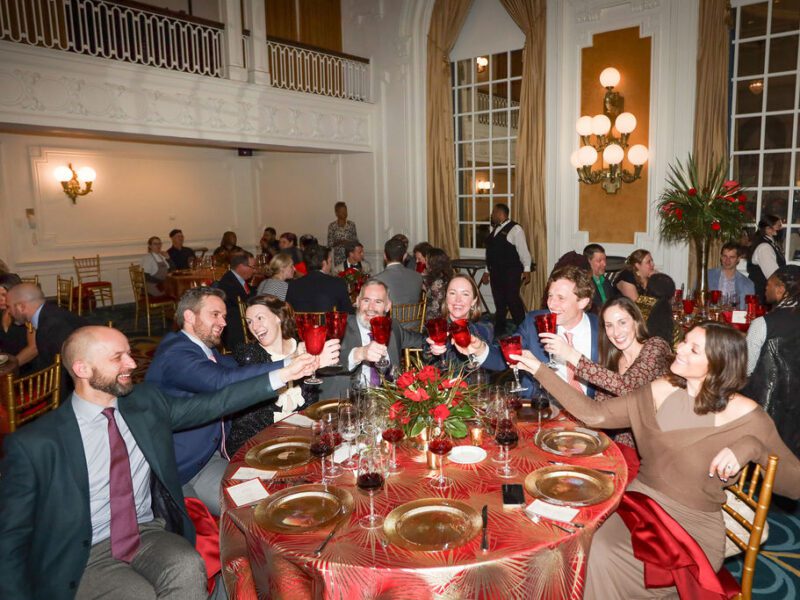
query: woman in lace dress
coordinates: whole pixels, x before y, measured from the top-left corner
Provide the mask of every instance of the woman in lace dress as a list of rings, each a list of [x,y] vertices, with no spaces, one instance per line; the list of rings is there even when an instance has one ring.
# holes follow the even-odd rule
[[[442,308],[448,284],[453,275],[453,271],[450,259],[444,250],[437,248],[433,248],[428,252],[425,272],[423,278],[423,288],[427,295],[426,314],[426,319],[432,319],[442,316]]]
[[[347,219],[348,215],[347,205],[343,202],[338,202],[334,205],[336,220],[329,224],[327,232],[327,246],[333,249],[334,257],[333,264],[339,264],[345,261],[346,256],[344,248],[345,243],[349,241],[354,242],[358,240],[358,237],[355,223]]]

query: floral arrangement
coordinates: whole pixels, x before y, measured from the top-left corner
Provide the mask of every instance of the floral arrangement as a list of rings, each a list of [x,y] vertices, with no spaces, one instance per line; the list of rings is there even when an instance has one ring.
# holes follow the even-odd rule
[[[418,364],[414,367],[404,372],[393,382],[385,381],[382,387],[375,391],[378,396],[389,408],[389,418],[399,420],[408,438],[417,436],[428,426],[439,420],[443,421],[446,432],[454,438],[464,438],[468,432],[465,420],[476,416],[471,403],[477,395],[481,386],[468,384],[464,379],[462,372],[453,368],[443,371],[431,365],[422,367]]]
[[[344,279],[348,287],[348,289],[353,296],[357,295],[360,291],[362,286],[367,280],[370,277],[362,271],[355,268],[351,267],[344,270],[339,273],[339,277]]]
[[[667,188],[658,199],[658,207],[661,218],[660,229],[661,238],[667,241],[686,241],[693,240],[697,242],[713,238],[729,240],[738,238],[747,219],[746,212],[746,196],[743,189],[738,182],[726,179],[727,161],[723,160],[710,170],[704,181],[700,182],[694,158],[690,154],[685,164],[670,165],[670,172],[667,178]]]

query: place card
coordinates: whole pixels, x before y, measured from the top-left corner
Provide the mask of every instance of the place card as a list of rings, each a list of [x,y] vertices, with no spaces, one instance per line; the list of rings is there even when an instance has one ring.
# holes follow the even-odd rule
[[[249,467],[240,467],[231,477],[231,479],[238,480],[247,480],[254,479],[271,480],[277,472],[275,471],[265,470]]]
[[[731,323],[736,324],[747,324],[747,311],[740,310],[732,311]]]
[[[310,428],[314,421],[308,417],[299,413],[295,413],[278,422],[285,423],[297,426],[302,427]]]
[[[334,463],[340,464],[355,454],[366,446],[363,443],[358,445],[350,443],[352,444],[341,444],[334,452],[333,457]]]
[[[260,479],[252,479],[242,483],[229,486],[226,490],[229,497],[237,507],[239,507],[255,503],[268,497],[269,495],[263,483]]]
[[[538,499],[526,507],[525,511],[530,516],[541,516],[556,521],[570,523],[579,513],[578,509],[565,506],[559,506],[548,503]]]

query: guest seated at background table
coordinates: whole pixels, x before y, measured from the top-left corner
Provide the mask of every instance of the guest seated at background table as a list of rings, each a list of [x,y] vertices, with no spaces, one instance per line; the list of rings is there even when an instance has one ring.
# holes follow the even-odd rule
[[[388,347],[372,340],[370,321],[374,317],[390,315],[392,304],[386,284],[374,278],[367,281],[360,290],[356,305],[356,318],[349,318],[341,347],[341,362],[345,367],[346,374],[324,377],[321,389],[321,397],[334,397],[349,388],[351,375],[363,383],[374,386],[380,384],[380,374],[373,364],[384,356],[388,356],[389,366],[384,369],[386,373],[394,367],[400,368],[404,348],[423,348],[425,344],[425,335],[402,327],[399,322],[393,321]]]
[[[159,237],[154,236],[149,238],[147,243],[148,253],[141,260],[141,264],[144,270],[147,293],[149,296],[158,297],[164,296],[164,282],[169,272],[175,268],[171,261],[168,253],[162,249],[162,243]]]
[[[615,279],[615,285],[620,293],[634,301],[638,299],[639,295],[646,295],[646,290],[649,277],[655,272],[654,262],[650,252],[643,249],[636,249],[626,260],[626,264],[622,271],[620,271]]]
[[[428,252],[426,268],[423,274],[423,289],[426,293],[426,319],[436,318],[442,315],[443,304],[448,284],[453,275],[453,270],[450,258],[445,251],[439,248],[433,248]]]
[[[421,275],[410,269],[404,268],[403,261],[406,256],[406,244],[396,236],[384,243],[384,257],[386,264],[385,269],[376,275],[375,279],[383,282],[388,288],[392,303],[397,304],[414,304],[420,301],[423,280]]]
[[[324,312],[334,310],[353,314],[353,306],[348,294],[347,285],[343,279],[330,274],[332,265],[332,255],[328,246],[316,245],[310,246],[303,251],[304,261],[309,271],[307,275],[301,278],[290,281],[285,300],[290,303],[295,311],[304,312]]]
[[[631,428],[641,456],[641,468],[635,480],[629,484],[626,493],[638,492],[658,503],[700,546],[715,573],[723,566],[725,533],[721,508],[727,499],[723,489],[732,484],[743,466],[752,461],[765,466],[770,453],[780,457],[774,492],[794,498],[800,497],[800,461],[782,442],[770,417],[752,400],[736,392],[746,381],[746,343],[742,334],[725,324],[708,322],[691,330],[678,348],[669,375],[624,396],[596,403],[565,383],[528,351],[518,358],[520,367],[533,374],[568,411],[591,427],[606,429]],[[587,600],[599,599],[656,598],[677,590],[663,588],[645,589],[643,563],[634,557],[630,532],[618,514],[612,514],[595,534],[589,553],[584,596]],[[631,495],[632,502],[642,502]]]
[[[172,229],[169,234],[172,243],[167,252],[171,261],[175,269],[186,270],[191,268],[192,261],[195,257],[194,249],[184,246],[184,235],[181,229]]]
[[[364,246],[358,241],[349,241],[344,244],[345,259],[343,263],[336,264],[334,271],[337,275],[342,272],[352,268],[362,272],[364,275],[371,275],[371,265],[364,257]]]
[[[200,287],[186,291],[178,303],[175,320],[181,331],[168,333],[161,341],[146,374],[145,381],[159,388],[164,393],[181,398],[223,389],[231,384],[261,375],[269,374],[269,388],[260,399],[264,400],[274,397],[271,390],[279,390],[288,382],[298,378],[298,373],[304,371],[309,362],[316,362],[305,355],[301,358],[240,367],[232,357],[220,354],[217,350],[226,321],[225,293],[216,288]],[[228,456],[224,448],[224,440],[230,425],[221,420],[213,420],[200,426],[182,430],[173,436],[177,468],[184,495],[201,499],[213,514],[219,514],[219,494],[222,477],[227,466]]]
[[[225,231],[221,239],[220,246],[215,249],[213,253],[214,260],[217,265],[226,266],[230,263],[231,255],[238,253],[243,252],[243,249],[237,245],[237,236],[235,232],[231,231]]]
[[[266,256],[268,261],[269,261],[279,253],[280,249],[277,238],[277,234],[275,228],[271,227],[266,227],[259,242],[260,251],[262,255]]]
[[[741,257],[739,244],[732,242],[727,242],[722,247],[720,253],[720,268],[713,268],[708,271],[708,290],[717,290],[721,292],[723,304],[734,304],[740,309],[745,309],[745,296],[755,293],[754,284],[749,278],[737,270],[737,266]]]
[[[472,278],[464,274],[454,274],[447,286],[440,317],[446,318],[449,323],[462,319],[467,320],[469,329],[472,335],[490,345],[493,341],[493,326],[486,322],[480,321],[481,313],[477,286]],[[467,360],[467,356],[459,352],[449,337],[446,345],[439,345],[433,344],[431,339],[426,340],[430,345],[430,350],[433,355],[444,355],[445,362],[460,364]]]
[[[536,316],[552,312],[557,315],[558,333],[565,336],[569,343],[579,352],[594,362],[598,362],[598,317],[593,314],[587,314],[594,291],[594,287],[587,271],[574,266],[569,266],[553,271],[546,285],[548,310],[536,310],[528,313],[516,333],[521,337],[522,347],[534,353],[539,360],[548,361],[544,349],[540,341],[536,324]],[[464,354],[474,354],[481,366],[489,370],[498,371],[506,370],[508,366],[497,343],[488,345],[473,335],[469,348],[457,348]],[[560,363],[555,370],[559,377],[594,397],[595,388],[577,375],[571,365]],[[527,390],[521,393],[526,397],[530,397],[538,386],[524,373],[520,381]]]
[[[427,242],[419,242],[413,249],[413,255],[415,263],[415,271],[421,274],[425,271],[427,260],[427,253],[434,247]]]
[[[294,278],[295,268],[291,257],[287,254],[276,254],[271,260],[266,271],[266,279],[259,284],[257,291],[258,295],[270,294],[285,301],[288,288],[288,282]]]
[[[313,245],[318,245],[319,243],[318,239],[314,236],[310,234],[302,234],[299,239],[299,247],[301,252],[307,248]]]
[[[253,298],[249,301],[245,319],[249,329],[256,341],[238,345],[232,353],[238,365],[267,364],[300,354],[305,353],[305,344],[298,341],[294,312],[289,304],[273,296],[266,295]],[[231,457],[248,440],[267,426],[314,402],[319,397],[319,386],[308,386],[289,381],[285,387],[278,390],[279,399],[254,406],[232,418],[231,429],[226,441],[227,452]],[[319,368],[335,365],[339,354],[340,341],[336,339],[326,340],[323,352],[320,356]]]
[[[37,351],[33,327],[29,330],[23,323],[16,323],[8,307],[7,298],[8,291],[13,287],[21,283],[21,279],[15,274],[8,273],[0,275],[0,353],[14,355],[20,366],[20,374],[26,374],[30,369],[28,365],[37,355]]]
[[[284,232],[278,240],[281,253],[289,255],[292,259],[295,268],[300,275],[307,275],[307,270],[306,266],[303,260],[303,256],[301,251],[297,246],[298,241],[296,234],[289,232]]]
[[[255,295],[256,290],[251,287],[249,283],[255,272],[255,257],[247,251],[242,251],[230,256],[230,267],[214,285],[225,293],[225,300],[227,316],[227,324],[223,333],[223,343],[226,348],[231,350],[244,341],[244,334],[239,306],[239,301],[245,302]]]
[[[606,275],[607,255],[603,246],[593,243],[584,247],[583,254],[587,261],[591,270],[592,282],[594,285],[594,294],[592,300],[592,313],[599,314],[603,305],[608,301],[617,297],[618,293],[608,277]]]
[[[648,310],[646,316],[643,312],[647,328],[651,336],[657,336],[664,340],[673,348],[682,337],[683,331],[673,318],[672,303],[674,299],[676,288],[674,281],[670,276],[664,273],[655,273],[648,279],[647,297],[654,298],[655,302],[650,306],[646,307]]]

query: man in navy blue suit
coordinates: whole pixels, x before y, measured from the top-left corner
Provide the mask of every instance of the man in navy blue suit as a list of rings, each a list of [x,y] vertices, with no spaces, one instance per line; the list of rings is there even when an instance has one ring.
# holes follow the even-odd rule
[[[596,362],[598,358],[598,321],[597,316],[586,312],[590,307],[594,289],[590,275],[582,269],[572,266],[567,266],[553,272],[547,283],[547,304],[549,311],[557,314],[558,334],[565,338],[585,356]],[[505,370],[508,366],[497,343],[488,346],[478,338],[473,336],[469,349],[460,349],[464,354],[471,353],[476,355],[483,368],[496,371]],[[539,338],[535,322],[535,316],[549,312],[544,310],[536,310],[528,313],[516,333],[522,337],[522,348],[530,350],[540,361],[547,362],[548,357]],[[582,390],[590,396],[594,397],[594,388],[579,379],[575,379],[574,375],[565,363],[560,363],[556,369],[557,373],[566,381],[575,380],[575,386],[580,385]],[[522,386],[528,389],[522,395],[529,397],[538,389],[538,385],[528,374],[520,372]]]
[[[300,364],[287,364],[288,360],[262,364],[239,366],[232,357],[221,355],[216,349],[226,322],[225,293],[218,289],[203,287],[188,290],[180,299],[176,312],[176,321],[182,331],[166,334],[159,346],[144,380],[155,385],[168,395],[182,397],[220,390],[233,383],[268,373],[272,390],[280,390],[286,383],[299,377]],[[174,436],[175,452],[180,480],[185,496],[196,497],[203,501],[213,514],[219,514],[219,496],[221,480],[228,462],[224,447],[225,436],[229,427],[224,421],[214,421],[202,426],[178,432]],[[338,345],[327,347],[334,349],[338,360]]]

